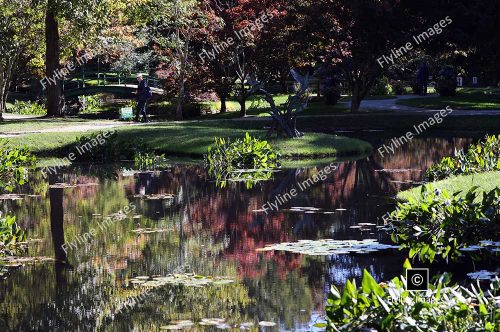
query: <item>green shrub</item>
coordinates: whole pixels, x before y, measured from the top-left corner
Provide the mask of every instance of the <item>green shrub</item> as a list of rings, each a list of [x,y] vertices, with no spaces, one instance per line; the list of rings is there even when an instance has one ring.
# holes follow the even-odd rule
[[[321,86],[321,93],[324,97],[326,106],[327,105],[333,105],[337,104],[341,97],[341,89],[339,84],[335,78],[333,77],[327,77],[327,78],[323,80],[323,84]]]
[[[137,152],[134,157],[134,165],[137,169],[142,170],[154,170],[165,167],[167,162],[164,154],[160,155],[155,154],[150,152]]]
[[[453,157],[444,157],[439,164],[434,165],[427,170],[426,175],[427,179],[431,181],[441,180],[452,175],[465,174],[469,174],[481,172],[500,170],[500,135],[498,136],[488,136],[477,144],[469,146],[466,152],[463,149],[455,152]]]
[[[340,100],[341,96],[341,91],[340,87],[330,86],[331,87],[326,87],[322,89],[322,93],[324,97],[326,106],[327,105],[335,105]]]
[[[428,191],[424,185],[419,198],[409,197],[408,202],[398,204],[397,209],[391,215],[392,224],[395,228],[391,239],[403,248],[410,248],[409,257],[419,256],[420,261],[428,261],[432,262],[438,257],[455,260],[463,254],[460,250],[470,245],[477,245],[483,240],[500,241],[500,187],[488,192],[483,192],[481,197],[477,187],[473,187],[464,198],[459,198],[460,192],[451,195],[444,191]]]
[[[405,92],[405,86],[403,82],[399,80],[392,80],[390,83],[390,84],[395,95],[403,95]]]
[[[36,102],[29,102],[31,101],[26,102],[18,100],[16,100],[14,104],[10,109],[10,112],[13,113],[23,115],[35,115],[37,116],[46,115],[46,109],[41,105]]]
[[[436,89],[440,96],[445,97],[451,96],[455,96],[456,95],[456,91],[457,85],[456,79],[452,78],[448,78],[441,76],[440,76],[436,78]]]
[[[77,138],[74,147],[80,153],[76,153],[76,159],[82,161],[109,162],[124,160],[130,160],[134,158],[135,154],[141,151],[148,151],[143,140],[133,141],[125,141],[118,138],[116,132],[108,133],[102,132],[100,133],[94,133]],[[73,148],[71,152],[75,152]]]
[[[79,101],[81,105],[81,113],[95,113],[100,110],[101,110],[102,102],[100,95],[96,95],[90,96],[83,95],[78,97]]]
[[[498,297],[500,282],[498,278],[491,283],[488,292],[483,292],[479,285],[471,285],[467,288],[456,285],[450,285],[450,277],[446,274],[437,277],[437,281],[429,284],[429,290],[425,292],[413,292],[407,290],[407,280],[403,277],[395,278],[385,284],[378,284],[368,271],[364,270],[360,288],[355,281],[347,281],[342,293],[333,285],[327,299],[327,324],[317,324],[316,327],[326,327],[328,331],[361,331],[373,329],[377,331],[495,331],[500,317],[500,301]],[[406,261],[405,265],[408,269],[410,264]]]
[[[412,82],[411,89],[413,94],[417,95],[421,95],[423,92],[423,88],[422,84],[420,84],[417,80],[413,80]]]
[[[245,181],[250,188],[252,181],[265,180],[271,178],[271,171],[279,167],[279,154],[275,152],[267,141],[263,141],[257,138],[252,138],[247,132],[245,138],[236,140],[232,142],[223,138],[216,138],[213,146],[209,147],[208,153],[205,159],[206,163],[209,168],[209,173],[216,178],[218,183],[224,188],[227,180],[236,181]]]
[[[372,88],[370,91],[371,96],[372,95],[388,95],[392,94],[393,90],[393,89],[390,83],[389,84],[389,80],[386,76],[382,76]]]
[[[440,96],[456,96],[456,91],[457,86],[456,75],[454,69],[450,66],[446,66],[441,70],[436,78],[436,89]]]
[[[27,180],[28,174],[28,170],[35,165],[36,158],[25,148],[11,148],[7,146],[5,141],[0,140],[0,191],[3,190],[12,191],[16,184],[23,185]]]

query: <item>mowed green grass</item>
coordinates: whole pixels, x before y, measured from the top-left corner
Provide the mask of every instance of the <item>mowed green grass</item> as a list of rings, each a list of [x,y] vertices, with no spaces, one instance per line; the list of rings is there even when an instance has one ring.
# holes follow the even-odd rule
[[[457,90],[457,96],[449,97],[441,97],[439,96],[427,98],[414,98],[402,100],[398,100],[396,103],[400,105],[423,108],[434,109],[442,109],[449,105],[452,109],[483,110],[500,109],[500,89],[490,88],[465,88]]]
[[[234,139],[243,137],[247,131],[252,135],[258,137],[264,137],[266,131],[261,129],[247,128],[238,128],[235,121],[226,122],[206,121],[208,122],[163,124],[143,126],[122,127],[116,128],[119,140],[124,142],[137,141],[142,141],[149,147],[158,152],[177,155],[190,155],[200,157],[207,153],[208,147],[213,144],[215,137],[221,137]],[[370,144],[361,140],[339,136],[316,133],[306,133],[306,137],[299,139],[288,139],[282,140],[270,139],[269,142],[286,158],[305,158],[333,156],[355,156],[369,154],[372,148]],[[43,156],[61,156],[71,150],[77,138],[90,133],[44,133],[25,135],[8,139],[9,144],[16,146],[26,146],[36,154]]]
[[[461,197],[465,196],[470,189],[475,186],[478,186],[480,191],[490,191],[500,186],[500,171],[493,172],[488,172],[468,175],[451,177],[447,179],[431,183],[425,185],[428,190],[432,190],[436,189],[445,190],[451,194],[461,191]],[[396,196],[399,200],[406,201],[411,197],[417,198],[421,196],[422,185],[400,193]]]

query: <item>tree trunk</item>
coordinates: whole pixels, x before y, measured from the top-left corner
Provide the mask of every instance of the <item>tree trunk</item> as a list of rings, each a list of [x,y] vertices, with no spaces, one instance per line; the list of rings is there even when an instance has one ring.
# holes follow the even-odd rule
[[[185,91],[185,84],[183,74],[181,77],[181,80],[179,84],[179,93],[176,111],[176,120],[178,121],[182,121],[183,119],[183,106]]]
[[[5,83],[2,77],[0,77],[0,121],[4,120],[3,119],[3,114],[6,110],[6,104],[7,92],[7,88]],[[1,76],[1,72],[0,74]]]
[[[220,113],[226,113],[227,111],[227,107],[226,103],[227,99],[227,95],[225,93],[221,93],[220,97],[221,105]]]
[[[357,113],[359,110],[362,99],[362,97],[360,94],[360,88],[359,83],[355,82],[353,86],[352,93],[351,109],[351,113]]]
[[[46,59],[46,71],[45,73],[48,78],[56,79],[56,83],[51,82],[47,86],[47,116],[57,117],[62,115],[61,94],[59,83],[59,81],[55,76],[56,72],[59,67],[60,59],[60,49],[59,42],[60,40],[58,22],[56,16],[56,7],[55,0],[48,0],[47,9],[45,19]]]
[[[183,119],[183,105],[185,89],[185,84],[183,80],[180,83],[179,91],[179,95],[176,110],[176,120],[178,121],[182,121]]]
[[[242,80],[241,85],[240,94],[238,99],[240,106],[240,117],[245,117],[246,115],[246,100],[247,98],[245,89],[245,85],[244,80]]]
[[[240,106],[240,117],[245,117],[246,115],[246,98],[244,96],[240,96],[242,97],[238,99]]]
[[[17,53],[14,55],[9,57],[6,61],[5,68],[0,62],[0,122],[3,118],[2,112],[3,114],[6,110],[6,104],[10,86],[12,79],[12,74],[17,63],[18,55]]]

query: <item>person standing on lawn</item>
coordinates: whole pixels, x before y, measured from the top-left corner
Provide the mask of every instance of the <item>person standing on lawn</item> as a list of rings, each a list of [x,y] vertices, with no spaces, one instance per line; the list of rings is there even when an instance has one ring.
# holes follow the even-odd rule
[[[135,119],[136,122],[139,122],[140,115],[142,115],[145,123],[149,122],[147,115],[146,108],[148,99],[152,97],[151,89],[143,78],[143,74],[139,73],[136,75],[138,83],[138,88],[136,93],[137,105],[137,109]]]

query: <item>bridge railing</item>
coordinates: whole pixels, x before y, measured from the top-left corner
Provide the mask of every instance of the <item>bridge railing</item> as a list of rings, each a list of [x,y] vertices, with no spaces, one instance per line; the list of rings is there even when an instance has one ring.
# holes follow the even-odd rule
[[[87,72],[80,75],[72,77],[61,82],[63,91],[69,91],[86,88],[86,87],[105,86],[123,86],[125,87],[138,84],[137,80],[135,76],[123,75],[119,73],[107,72]],[[152,76],[144,75],[144,78],[149,86],[155,88],[162,88],[163,83],[162,80]]]

